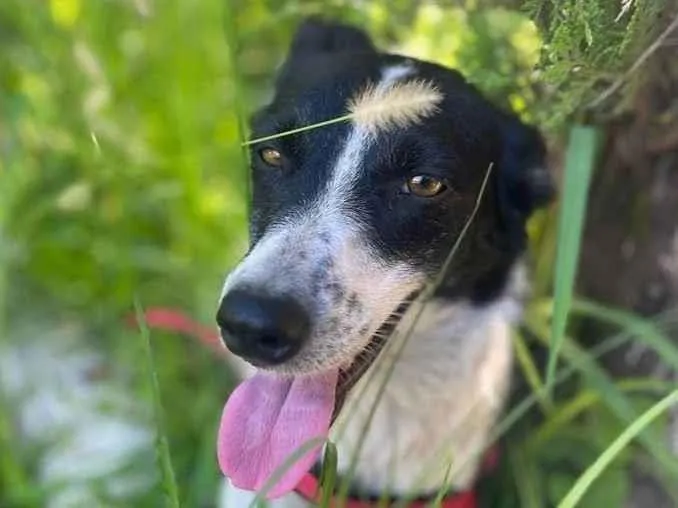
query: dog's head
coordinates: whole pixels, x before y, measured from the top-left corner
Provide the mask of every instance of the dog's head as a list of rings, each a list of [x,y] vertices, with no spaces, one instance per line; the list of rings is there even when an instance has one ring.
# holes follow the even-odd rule
[[[251,145],[253,197],[250,252],[226,280],[218,320],[229,348],[255,365],[288,374],[301,374],[348,366],[401,304],[437,276],[474,207],[484,179],[491,168],[489,180],[476,216],[445,277],[441,293],[485,301],[501,289],[509,269],[524,247],[526,217],[550,195],[544,166],[545,148],[537,131],[490,104],[459,73],[437,65],[377,51],[367,36],[358,29],[311,19],[299,27],[287,59],[279,72],[273,101],[256,114],[252,123],[252,138],[262,138],[351,114],[351,118]]]

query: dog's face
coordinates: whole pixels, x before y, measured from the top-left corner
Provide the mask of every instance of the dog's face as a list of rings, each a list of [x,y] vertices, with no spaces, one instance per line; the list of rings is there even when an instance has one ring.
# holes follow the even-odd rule
[[[226,343],[232,351],[258,366],[289,374],[302,374],[349,366],[399,306],[436,277],[474,209],[484,179],[491,173],[478,212],[446,275],[442,293],[477,300],[490,298],[502,285],[508,271],[523,247],[525,218],[548,195],[543,168],[544,147],[537,132],[491,105],[457,73],[433,64],[377,52],[365,34],[352,28],[309,20],[299,29],[288,57],[278,76],[274,100],[253,118],[252,138],[262,138],[350,114],[350,119],[251,145],[253,196],[250,251],[226,280],[218,318]]]

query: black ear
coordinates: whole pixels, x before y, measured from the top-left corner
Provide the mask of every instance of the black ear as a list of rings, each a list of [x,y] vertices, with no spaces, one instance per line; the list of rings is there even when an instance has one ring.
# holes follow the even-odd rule
[[[310,17],[301,23],[294,36],[287,57],[278,74],[275,87],[278,94],[291,93],[296,89],[311,85],[314,81],[330,75],[336,66],[358,54],[367,55],[377,55],[376,50],[368,35],[360,29],[347,25],[326,21],[318,17]]]
[[[525,225],[527,220],[533,212],[549,203],[554,197],[555,192],[551,175],[547,167],[547,154],[544,140],[537,129],[523,123],[514,116],[505,116],[502,120],[502,154],[498,169],[498,190],[499,209],[502,221],[507,227],[513,248],[523,250],[526,236]]]
[[[295,57],[317,53],[327,54],[332,53],[353,53],[376,52],[375,48],[370,38],[364,31],[352,26],[326,20],[316,16],[305,19],[299,26],[291,44],[289,59],[294,59]]]

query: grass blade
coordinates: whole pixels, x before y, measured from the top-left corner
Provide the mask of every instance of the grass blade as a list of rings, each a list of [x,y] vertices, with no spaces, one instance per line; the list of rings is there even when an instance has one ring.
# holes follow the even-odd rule
[[[533,393],[538,394],[542,412],[546,414],[553,410],[553,404],[547,395],[549,390],[544,390],[544,384],[542,380],[538,369],[530,352],[525,339],[520,331],[512,331],[512,343],[515,357],[521,369],[523,374]]]
[[[558,508],[574,508],[592,484],[602,473],[605,469],[627,445],[658,417],[672,406],[678,402],[678,389],[674,391],[662,399],[639,417],[622,432],[618,437],[579,478],[565,497],[559,503]]]
[[[225,39],[228,50],[229,74],[233,88],[232,102],[236,117],[238,131],[239,145],[241,149],[241,160],[243,167],[243,182],[245,187],[246,197],[247,215],[249,218],[251,203],[251,178],[249,168],[249,151],[246,145],[247,133],[247,124],[244,106],[247,102],[244,93],[244,85],[241,78],[241,74],[238,64],[238,36],[235,7],[232,2],[223,2],[223,22]]]
[[[443,500],[448,492],[450,487],[451,479],[452,462],[449,462],[446,468],[446,471],[442,485],[444,486],[439,490],[434,499],[430,504],[430,508],[441,508]]]
[[[569,144],[567,149],[563,191],[560,202],[554,288],[554,306],[551,327],[550,351],[546,377],[546,385],[550,386],[554,378],[558,356],[564,336],[571,303],[576,274],[590,181],[599,142],[599,130],[588,126],[575,126],[571,130]]]
[[[351,121],[350,120],[355,116],[351,114],[347,114],[341,116],[289,130],[274,134],[249,140],[242,143],[242,146],[247,147],[256,144],[278,139],[289,136],[306,132],[339,123]]]
[[[139,302],[135,300],[135,311],[144,349],[146,367],[153,399],[154,417],[157,432],[156,443],[156,451],[162,474],[162,485],[166,498],[166,505],[172,508],[180,508],[180,504],[176,479],[171,460],[169,445],[164,426],[164,413],[161,400],[157,372],[155,367],[150,339],[150,333],[144,318],[144,312]]]
[[[651,320],[620,309],[613,308],[599,303],[578,299],[573,302],[572,312],[596,319],[626,330],[634,335],[636,342],[641,342],[655,351],[664,363],[678,371],[678,348],[668,335],[664,332]],[[678,309],[671,312],[678,317]]]
[[[537,473],[534,469],[534,465],[526,458],[526,451],[517,447],[509,447],[508,458],[510,462],[519,499],[521,508],[539,508],[543,505],[539,502],[543,497],[541,490],[543,487],[538,479],[539,477]]]
[[[309,440],[295,450],[273,473],[262,488],[255,497],[250,506],[255,507],[265,502],[267,495],[276,485],[287,471],[297,462],[309,453],[319,447],[327,443],[326,439],[322,437],[317,437]]]
[[[327,441],[322,463],[322,469],[320,481],[322,492],[320,507],[328,507],[330,506],[336,483],[337,476],[338,454],[336,447],[332,442]]]

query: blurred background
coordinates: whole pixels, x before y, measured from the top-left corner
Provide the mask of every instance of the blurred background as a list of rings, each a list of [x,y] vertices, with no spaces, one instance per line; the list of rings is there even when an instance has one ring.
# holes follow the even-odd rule
[[[462,1],[438,2],[403,0],[327,1],[275,0],[1,0],[0,13],[0,507],[85,506],[163,506],[168,484],[155,457],[166,442],[157,443],[157,429],[168,442],[180,500],[186,507],[214,507],[220,479],[214,452],[216,425],[233,380],[217,352],[188,334],[152,331],[152,370],[142,338],[131,322],[136,307],[178,309],[210,328],[224,276],[246,249],[246,164],[241,147],[241,120],[267,99],[272,78],[300,18],[316,12],[365,27],[382,47],[458,68],[493,100],[541,126],[552,144],[557,177],[567,129],[582,110],[630,67],[670,18],[666,2],[597,1]],[[606,390],[584,375],[569,396],[550,421],[534,441],[518,447],[519,474],[511,480],[524,507],[560,498],[583,468],[604,449],[625,423],[593,400]],[[535,313],[549,304],[556,240],[556,205],[531,223],[532,257],[536,268]],[[590,506],[619,506],[629,496],[628,457],[597,483],[588,500]],[[636,125],[636,92],[645,82],[626,82],[622,96],[595,109],[599,121],[614,127]],[[638,325],[641,312],[601,281],[588,294],[626,307]],[[575,456],[574,463],[548,477],[539,476],[543,462],[559,463],[564,455]],[[629,420],[656,397],[663,384],[646,397],[629,398]],[[164,417],[153,416],[154,393],[149,384],[149,369],[156,373]],[[663,111],[676,111],[669,100],[648,106],[644,128]],[[676,79],[661,89],[670,98]],[[666,312],[667,301],[646,313]],[[642,375],[652,377],[658,372],[654,363]],[[663,133],[674,117],[664,119]]]

